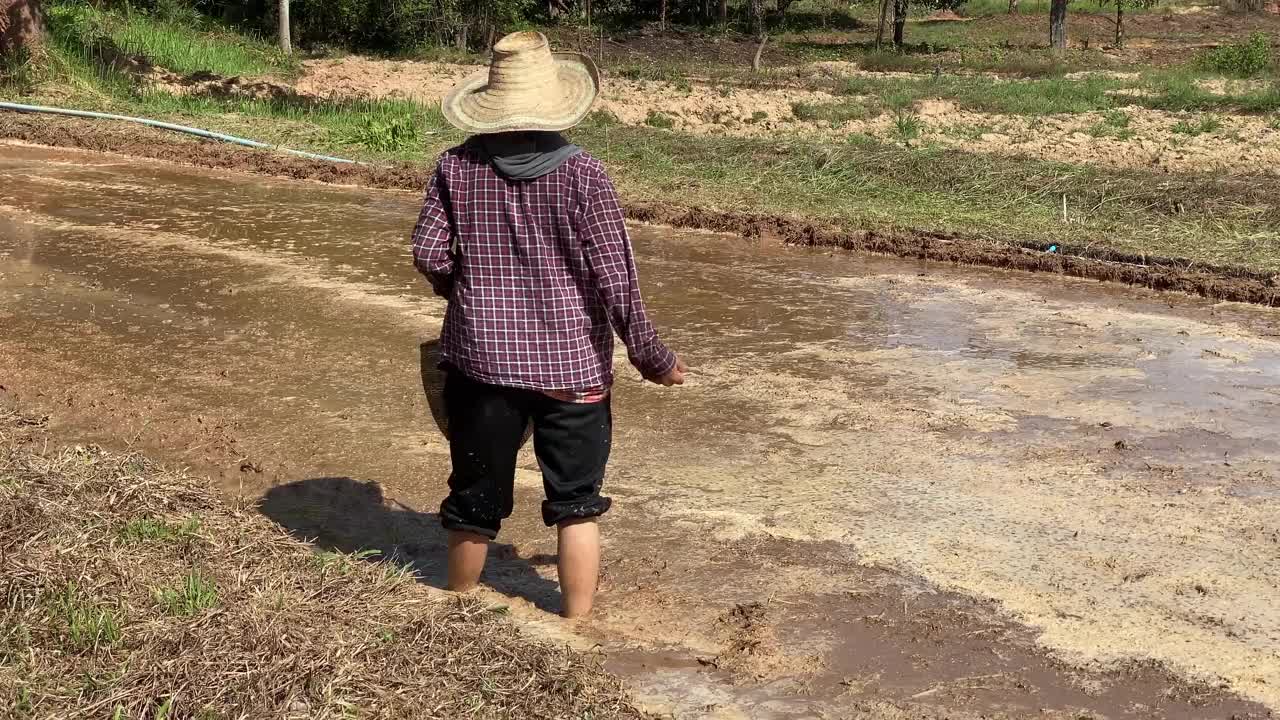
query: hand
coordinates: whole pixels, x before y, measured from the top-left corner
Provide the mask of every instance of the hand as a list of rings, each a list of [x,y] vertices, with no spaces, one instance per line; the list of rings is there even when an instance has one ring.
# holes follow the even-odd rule
[[[681,359],[677,358],[675,366],[665,374],[660,376],[648,378],[649,381],[663,386],[668,387],[684,384],[685,374],[688,369],[684,362]]]

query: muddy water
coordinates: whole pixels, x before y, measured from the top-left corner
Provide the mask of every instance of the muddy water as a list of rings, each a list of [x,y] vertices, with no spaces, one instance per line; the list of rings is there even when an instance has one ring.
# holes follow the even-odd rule
[[[618,431],[601,614],[572,629],[555,620],[554,538],[535,521],[540,482],[531,456],[521,464],[519,506],[487,578],[491,593],[537,631],[607,651],[610,663],[656,706],[687,717],[922,717],[945,716],[1259,717],[1280,704],[1280,421],[1280,316],[1266,309],[1225,306],[1080,282],[749,245],[733,238],[633,229],[654,319],[696,370],[688,387],[661,391],[626,375],[617,392]],[[443,309],[413,274],[405,241],[417,198],[208,173],[106,157],[0,145],[0,399],[51,414],[54,431],[70,439],[139,447],[208,476],[300,535],[337,549],[382,548],[418,565],[428,583],[438,583],[441,540],[433,515],[449,468],[440,430],[435,345]]]

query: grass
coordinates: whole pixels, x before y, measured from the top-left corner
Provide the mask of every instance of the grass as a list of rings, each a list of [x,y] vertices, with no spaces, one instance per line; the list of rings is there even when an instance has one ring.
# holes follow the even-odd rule
[[[900,113],[895,117],[894,126],[894,133],[897,139],[903,142],[909,142],[913,140],[918,139],[922,132],[924,124],[918,116],[910,113]]]
[[[1090,128],[1088,132],[1091,136],[1099,138],[1110,138],[1124,140],[1132,138],[1135,133],[1130,129],[1131,117],[1122,110],[1109,110],[1104,113],[1101,121]]]
[[[1186,120],[1180,121],[1172,127],[1172,132],[1179,134],[1188,135],[1193,137],[1208,134],[1216,133],[1222,129],[1223,123],[1221,119],[1215,116],[1207,115],[1194,120]]]
[[[136,518],[131,520],[122,527],[119,533],[119,537],[123,542],[132,544],[150,542],[162,542],[197,537],[200,527],[199,519],[192,517],[175,524],[152,518]]]
[[[74,582],[67,582],[53,600],[53,604],[60,621],[65,625],[67,642],[70,648],[77,651],[92,651],[113,646],[122,639],[122,621],[114,609],[98,604],[84,594]]]
[[[175,588],[158,588],[153,591],[155,601],[169,616],[192,616],[218,605],[218,594],[214,582],[197,571],[192,571],[185,576],[181,584]]]
[[[55,3],[48,10],[51,31],[65,39],[69,36],[131,56],[143,57],[152,64],[182,75],[210,73],[226,77],[296,74],[296,62],[280,53],[273,45],[217,28],[198,30],[187,25],[136,13],[121,13],[98,9],[91,5]]]
[[[654,110],[650,110],[644,121],[645,125],[653,128],[669,130],[675,128],[675,120],[667,114]]]
[[[866,103],[856,102],[812,103],[796,102],[791,105],[792,113],[795,118],[802,121],[827,123],[833,127],[839,127],[851,121],[858,121],[871,119],[881,114],[882,110]]]
[[[400,571],[348,556],[342,574],[321,571],[310,546],[293,538],[260,513],[227,506],[207,484],[165,470],[133,456],[80,448],[33,453],[13,413],[0,414],[0,548],[0,594],[6,601],[0,605],[0,716],[9,717],[193,718],[284,717],[304,708],[306,717],[418,717],[427,707],[435,717],[640,718],[615,678],[600,670],[597,659],[523,635],[496,610],[470,599],[438,597]],[[202,522],[203,542],[180,547],[152,541],[121,545],[118,530],[146,518],[173,529],[194,516]],[[147,524],[146,537],[156,536],[156,525]]]

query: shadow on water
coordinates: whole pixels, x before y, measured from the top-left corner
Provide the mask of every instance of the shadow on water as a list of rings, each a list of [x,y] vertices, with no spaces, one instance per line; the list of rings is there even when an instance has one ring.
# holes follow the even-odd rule
[[[258,509],[298,538],[326,551],[348,553],[375,550],[380,554],[375,561],[392,561],[410,565],[424,582],[439,589],[445,587],[447,536],[435,512],[424,512],[387,498],[377,481],[364,482],[348,477],[323,477],[305,479],[273,487],[259,500]],[[495,541],[492,545],[482,582],[502,594],[522,598],[548,613],[559,611],[558,584],[539,575],[535,567],[555,564],[557,558],[543,554],[521,559],[515,547]],[[423,389],[438,429],[447,436],[447,422],[443,401],[444,372],[438,369],[439,343],[433,340],[420,346]]]

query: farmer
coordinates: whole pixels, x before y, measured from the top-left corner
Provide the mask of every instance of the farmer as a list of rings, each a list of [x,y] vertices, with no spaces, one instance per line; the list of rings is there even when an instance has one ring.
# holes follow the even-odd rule
[[[530,421],[544,484],[543,521],[558,528],[558,566],[564,617],[580,617],[590,612],[598,579],[600,556],[598,519],[612,504],[601,492],[612,436],[613,331],[626,343],[631,362],[645,379],[664,386],[683,385],[685,366],[658,338],[642,302],[632,250],[615,190],[600,162],[558,134],[583,121],[599,91],[598,71],[588,56],[551,52],[546,36],[533,31],[504,36],[494,47],[490,68],[461,81],[441,102],[445,118],[472,137],[441,156],[413,234],[414,263],[448,304],[441,339],[441,366],[447,372],[444,393],[453,472],[439,515],[449,533],[448,587],[463,592],[477,585],[490,543],[512,511],[516,459]]]

